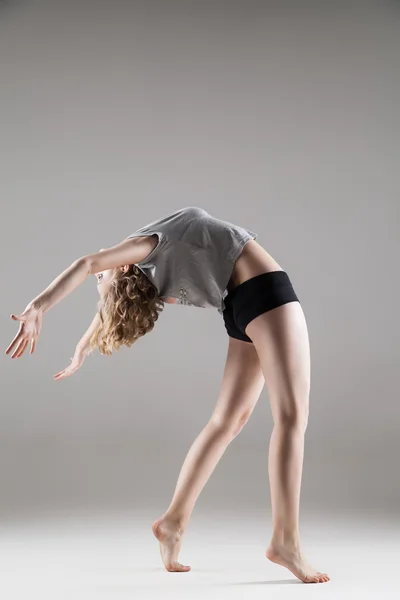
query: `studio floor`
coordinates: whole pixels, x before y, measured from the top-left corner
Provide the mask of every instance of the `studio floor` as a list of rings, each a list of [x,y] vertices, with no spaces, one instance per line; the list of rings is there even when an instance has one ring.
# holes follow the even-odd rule
[[[161,561],[158,543],[151,533],[151,522],[158,514],[154,510],[138,511],[68,511],[64,510],[13,517],[2,516],[0,523],[0,595],[8,600],[31,598],[50,599],[98,600],[187,598],[228,599],[294,598],[355,599],[398,598],[398,565],[400,534],[399,517],[371,514],[356,516],[352,513],[339,514],[303,513],[300,531],[303,554],[314,567],[329,574],[332,580],[319,584],[304,584],[286,569],[268,561],[264,555],[271,531],[269,511],[248,513],[232,510],[228,512],[194,513],[185,534],[179,559],[182,563],[191,565],[192,570],[186,573],[171,573],[166,571]]]

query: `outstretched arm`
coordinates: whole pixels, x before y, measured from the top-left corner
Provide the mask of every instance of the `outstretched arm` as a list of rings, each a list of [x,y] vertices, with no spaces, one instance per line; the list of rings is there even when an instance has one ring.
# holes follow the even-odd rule
[[[114,246],[92,254],[86,255],[76,260],[65,270],[38,296],[27,305],[41,310],[42,313],[46,312],[64,297],[70,293],[90,275],[112,268],[128,264],[133,264],[142,261],[149,253],[151,249],[151,241],[147,238],[128,238]]]
[[[81,367],[89,351],[89,341],[100,323],[100,316],[97,312],[89,327],[80,340],[77,345],[74,354],[71,358],[71,362],[66,368],[54,375],[53,379],[56,381],[63,379],[73,374],[75,371]]]
[[[90,340],[93,334],[97,329],[100,323],[100,316],[98,312],[97,312],[90,325],[78,343],[77,346],[78,349],[82,349],[86,350],[88,346]]]
[[[30,341],[32,345],[30,354],[34,351],[41,328],[43,314],[76,288],[90,275],[108,269],[126,264],[133,264],[141,261],[147,256],[150,250],[149,245],[149,238],[128,238],[116,245],[103,251],[84,256],[76,260],[66,269],[40,294],[31,301],[20,315],[11,315],[12,319],[20,322],[20,328],[17,334],[7,349],[6,355],[14,349],[12,358],[21,357]]]
[[[34,352],[41,329],[42,325],[43,314],[84,281],[90,273],[90,264],[85,257],[75,261],[65,270],[40,294],[36,297],[28,304],[23,312],[19,315],[11,314],[11,318],[20,323],[19,330],[14,338],[6,350],[7,355],[13,350],[12,358],[19,358],[24,352],[30,341],[31,343],[30,355]]]
[[[90,275],[90,263],[86,256],[75,261],[57,277],[51,283],[42,293],[37,296],[28,304],[27,308],[32,307],[37,310],[40,310],[43,314],[76,288]]]

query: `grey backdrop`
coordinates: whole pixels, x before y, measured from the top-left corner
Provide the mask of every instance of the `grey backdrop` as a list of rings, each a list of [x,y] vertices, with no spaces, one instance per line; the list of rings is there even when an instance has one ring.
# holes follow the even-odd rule
[[[78,2],[10,1],[0,3],[1,282],[1,337],[2,341],[0,439],[1,519],[34,511],[77,506],[154,507],[154,518],[168,507],[185,453],[210,416],[219,392],[229,339],[218,311],[167,305],[154,330],[130,349],[124,348],[110,358],[93,354],[73,377],[54,383],[52,375],[64,368],[92,318],[98,298],[93,277],[46,314],[35,354],[13,360],[3,353],[19,327],[8,316],[21,310],[76,258],[116,243],[149,221],[185,205],[200,205],[216,216],[258,232],[258,240],[289,273],[303,305],[310,333],[312,366],[311,409],[306,439],[301,508],[386,511],[399,508],[399,215],[400,5],[396,1],[289,2],[222,1],[198,2]],[[266,388],[248,424],[229,447],[199,499],[197,507],[269,507],[267,457],[272,421]]]

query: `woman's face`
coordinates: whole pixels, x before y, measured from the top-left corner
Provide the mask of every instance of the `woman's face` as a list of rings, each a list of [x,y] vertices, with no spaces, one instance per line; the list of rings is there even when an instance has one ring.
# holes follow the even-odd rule
[[[112,280],[113,275],[112,273],[113,269],[107,269],[107,270],[100,272],[96,273],[95,275],[97,282],[97,288],[100,296],[102,297],[109,287],[110,283]]]
[[[112,268],[107,270],[96,273],[95,274],[96,279],[97,283],[97,288],[100,296],[102,297],[108,288],[111,280],[112,278]],[[99,252],[101,252],[105,250],[106,249],[100,249]]]
[[[95,274],[97,282],[97,287],[101,298],[108,289],[113,278],[114,269],[108,269],[103,271],[102,271]],[[120,267],[121,271],[125,272],[129,269],[129,265],[125,265]],[[100,249],[99,252],[104,251],[104,249]]]

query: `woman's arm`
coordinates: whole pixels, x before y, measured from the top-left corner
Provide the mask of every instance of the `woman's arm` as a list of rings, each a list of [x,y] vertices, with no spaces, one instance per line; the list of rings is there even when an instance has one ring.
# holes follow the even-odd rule
[[[77,345],[73,357],[71,357],[71,363],[64,369],[53,376],[53,380],[57,381],[63,379],[71,375],[82,366],[89,352],[89,342],[92,335],[95,331],[100,323],[100,316],[97,312],[91,324]]]
[[[135,238],[129,238],[112,247],[96,253],[84,256],[76,260],[65,270],[39,295],[30,302],[27,308],[32,307],[44,313],[79,286],[90,275],[112,268],[128,264],[133,264],[141,261],[148,255],[151,250],[151,239],[137,237]]]
[[[42,293],[37,296],[28,304],[27,308],[31,307],[44,313],[46,312],[67,295],[80,285],[90,274],[90,265],[85,256],[75,261],[57,277],[51,283]]]
[[[12,314],[10,316],[14,321],[19,321],[20,325],[19,330],[14,338],[6,350],[6,355],[13,351],[12,358],[21,357],[30,342],[31,346],[30,354],[34,352],[41,329],[42,325],[43,314],[86,279],[90,272],[90,264],[85,257],[76,261],[64,271],[39,295],[31,301],[20,315]]]
[[[13,351],[12,358],[21,357],[27,346],[31,341],[31,355],[34,351],[41,330],[43,314],[80,285],[88,276],[104,270],[128,264],[134,264],[143,260],[151,251],[151,237],[135,237],[126,239],[113,247],[90,255],[84,256],[76,260],[55,279],[51,283],[44,291],[29,302],[22,314],[10,314],[11,319],[20,322],[20,329],[6,350],[6,355]]]
[[[89,342],[93,334],[97,329],[100,324],[100,316],[98,312],[97,312],[90,325],[78,343],[77,346],[78,349],[83,349],[87,348]]]

